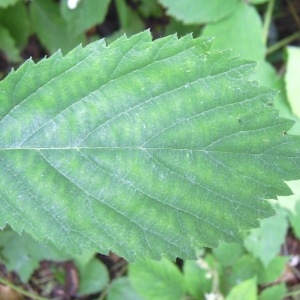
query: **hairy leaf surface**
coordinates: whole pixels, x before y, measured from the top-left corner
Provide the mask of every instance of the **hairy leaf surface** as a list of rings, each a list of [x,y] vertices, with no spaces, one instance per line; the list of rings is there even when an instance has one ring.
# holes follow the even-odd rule
[[[58,246],[76,252],[85,248],[105,253],[110,250],[132,261],[136,256],[153,258],[168,257],[195,258],[195,248],[204,246],[215,247],[219,241],[232,242],[241,241],[240,230],[258,225],[258,219],[271,216],[273,211],[264,199],[291,194],[283,180],[299,179],[300,145],[299,137],[285,134],[294,122],[279,118],[272,105],[273,92],[243,78],[254,68],[253,62],[231,57],[229,52],[216,51],[209,52],[210,41],[186,36],[178,40],[175,35],[153,41],[149,32],[143,32],[128,39],[124,36],[108,46],[102,40],[84,47],[78,47],[64,57],[59,52],[37,64],[29,60],[0,83],[0,227],[8,223],[18,232],[24,230],[39,240],[49,239]]]

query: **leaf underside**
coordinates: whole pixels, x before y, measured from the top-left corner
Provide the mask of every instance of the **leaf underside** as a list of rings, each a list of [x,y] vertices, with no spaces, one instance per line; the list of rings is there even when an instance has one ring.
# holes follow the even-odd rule
[[[128,39],[124,36],[108,46],[102,40],[84,47],[78,47],[64,57],[59,52],[35,65],[30,59],[0,83],[0,227],[7,223],[18,232],[25,230],[38,240],[51,240],[57,246],[76,252],[86,249],[107,253],[111,250],[129,260],[139,257],[195,258],[195,248],[204,246],[215,247],[219,241],[234,242],[241,241],[241,230],[259,225],[258,220],[272,215],[273,211],[264,199],[291,194],[283,180],[299,179],[300,143],[299,137],[284,134],[292,125],[291,121],[279,118],[271,103],[274,92],[244,80],[255,64],[238,58],[232,58],[229,52],[209,52],[210,40],[193,39],[191,35],[178,39],[172,36],[152,41],[150,33],[146,31]]]

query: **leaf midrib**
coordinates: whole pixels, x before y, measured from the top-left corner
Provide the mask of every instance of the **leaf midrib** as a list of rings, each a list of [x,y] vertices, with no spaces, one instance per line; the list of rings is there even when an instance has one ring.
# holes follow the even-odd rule
[[[95,146],[97,147],[34,147],[18,148],[14,147],[0,148],[0,151],[38,151],[36,152],[45,151],[70,151],[93,150],[136,150],[145,151],[149,150],[158,151],[182,151],[210,153],[238,154],[249,155],[268,156],[279,157],[283,157],[279,153],[278,155],[270,153],[258,152],[260,153],[251,153],[243,151],[243,152],[228,151],[214,150],[197,149],[185,148],[171,148],[149,147],[115,147],[99,146],[101,147]],[[299,156],[285,156],[285,158],[296,158]],[[280,147],[283,144],[279,144],[274,147]]]

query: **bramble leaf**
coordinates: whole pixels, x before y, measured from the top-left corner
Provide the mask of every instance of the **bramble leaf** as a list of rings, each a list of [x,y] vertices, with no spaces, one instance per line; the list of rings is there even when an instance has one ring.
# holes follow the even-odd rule
[[[57,246],[76,252],[86,249],[107,253],[111,250],[130,260],[139,257],[195,258],[195,248],[204,246],[215,247],[219,241],[232,242],[242,241],[241,230],[259,225],[258,220],[273,215],[272,209],[265,199],[292,193],[283,181],[299,178],[300,152],[300,137],[285,134],[294,122],[279,118],[271,103],[274,92],[244,79],[256,64],[245,60],[230,57],[230,52],[209,51],[210,40],[193,39],[191,35],[178,39],[175,35],[152,41],[150,32],[143,32],[128,39],[124,36],[107,47],[102,39],[83,48],[79,46],[64,57],[60,52],[36,64],[29,60],[0,83],[0,226],[4,227],[7,222],[17,232],[24,230],[39,240],[50,240]]]

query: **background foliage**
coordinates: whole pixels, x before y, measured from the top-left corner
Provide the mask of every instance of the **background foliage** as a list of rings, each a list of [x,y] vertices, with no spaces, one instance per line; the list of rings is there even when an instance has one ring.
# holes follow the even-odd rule
[[[238,1],[199,0],[179,1],[157,0],[125,1],[81,0],[76,8],[70,10],[70,1],[36,0],[30,2],[19,0],[0,0],[0,40],[2,77],[6,76],[12,66],[16,66],[31,55],[38,62],[45,54],[50,55],[61,48],[65,54],[80,43],[84,45],[101,37],[106,37],[109,43],[126,32],[129,36],[150,27],[154,38],[177,32],[180,37],[192,31],[195,36],[214,36],[213,49],[232,49],[233,53],[259,62],[252,78],[273,89],[281,91],[274,101],[281,115],[296,121],[291,133],[300,135],[299,108],[300,56],[299,40],[300,34],[300,9],[298,1],[266,0]],[[177,265],[165,260],[158,262],[143,260],[129,265],[112,255],[108,260],[96,258],[94,253],[87,253],[79,257],[58,250],[51,245],[41,245],[24,234],[20,236],[7,228],[0,235],[0,258],[5,266],[1,268],[1,279],[10,289],[0,286],[0,295],[19,297],[24,291],[17,290],[9,282],[20,285],[25,290],[45,298],[67,299],[75,295],[79,298],[89,294],[91,299],[165,299],[281,299],[288,296],[296,298],[299,289],[297,285],[299,281],[300,196],[299,181],[288,182],[295,196],[280,197],[276,203],[271,201],[278,215],[263,221],[260,229],[245,231],[245,245],[222,244],[216,249],[203,249],[198,252],[198,261],[177,261]],[[23,286],[12,274],[7,271],[14,271],[23,282]],[[40,273],[46,270],[51,275],[47,278]],[[70,276],[75,269],[77,276]]]

